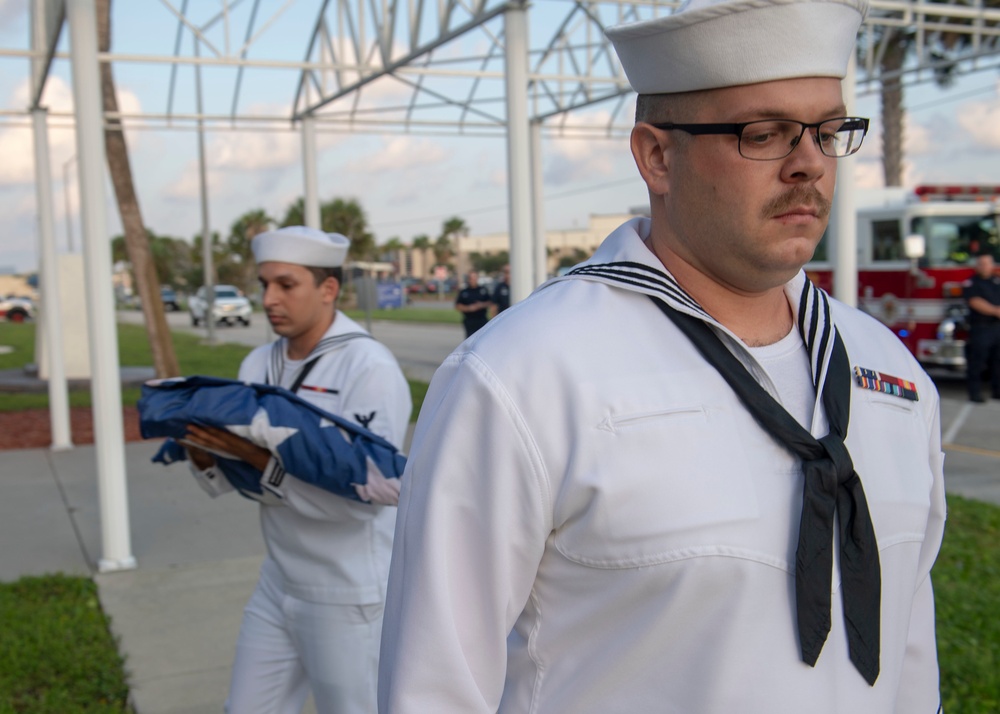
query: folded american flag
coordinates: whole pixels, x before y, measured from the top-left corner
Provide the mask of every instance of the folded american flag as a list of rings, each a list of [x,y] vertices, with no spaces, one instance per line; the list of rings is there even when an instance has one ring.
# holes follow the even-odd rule
[[[138,406],[141,433],[144,438],[167,437],[178,440],[185,436],[188,423],[223,428],[270,451],[286,472],[301,480],[351,500],[361,500],[354,486],[366,484],[369,459],[386,479],[400,478],[406,459],[391,443],[357,424],[316,407],[285,388],[204,376],[149,381],[144,384]],[[217,457],[217,464],[236,490],[260,493],[259,472],[245,462]],[[187,457],[176,442],[168,441],[153,458],[154,462],[170,463]]]

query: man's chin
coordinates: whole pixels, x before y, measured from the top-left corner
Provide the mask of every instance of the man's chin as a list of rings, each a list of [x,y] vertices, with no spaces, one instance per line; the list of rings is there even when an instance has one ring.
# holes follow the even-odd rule
[[[789,238],[782,251],[780,262],[790,270],[796,272],[807,263],[813,259],[821,238],[809,235],[799,235]]]
[[[275,334],[286,338],[291,331],[291,326],[287,322],[281,321],[276,322],[269,320],[270,327]]]

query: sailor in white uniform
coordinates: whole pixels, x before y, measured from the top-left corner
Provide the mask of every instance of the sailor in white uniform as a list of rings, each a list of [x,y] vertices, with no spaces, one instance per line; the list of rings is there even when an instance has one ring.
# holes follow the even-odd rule
[[[262,471],[261,525],[267,550],[258,585],[245,609],[234,661],[227,711],[238,714],[299,712],[311,690],[319,714],[369,714],[374,711],[379,642],[399,480],[378,480],[371,469],[367,486],[358,489],[363,502],[352,501],[288,475],[268,452],[225,431],[191,426],[186,441],[208,449],[234,454]],[[345,237],[302,227],[288,227],[257,235],[252,244],[264,293],[263,306],[279,340],[257,348],[241,363],[240,380],[284,386],[326,411],[356,422],[401,448],[412,409],[408,385],[392,353],[336,308],[343,263],[349,243]],[[196,478],[212,494],[231,489],[204,451],[190,448]]]
[[[631,149],[650,194],[651,217],[631,220],[611,234],[591,259],[508,310],[454,351],[434,377],[420,415],[404,475],[383,632],[379,687],[380,714],[607,714],[611,712],[698,714],[933,714],[940,706],[930,571],[942,540],[945,508],[936,388],[898,339],[873,319],[832,299],[808,281],[803,271],[827,224],[838,161],[859,146],[868,121],[847,115],[840,86],[866,7],[863,0],[742,0],[714,3],[694,1],[671,16],[608,31],[639,99]]]

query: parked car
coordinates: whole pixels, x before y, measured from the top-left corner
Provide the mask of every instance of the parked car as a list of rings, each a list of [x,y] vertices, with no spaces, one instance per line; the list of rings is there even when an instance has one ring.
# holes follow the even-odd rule
[[[245,326],[249,326],[251,322],[252,307],[250,301],[233,285],[217,285],[214,289],[214,302],[212,310],[212,315],[217,323],[226,324],[234,324],[238,322]],[[197,326],[206,319],[207,290],[203,285],[188,302],[192,325]]]
[[[423,285],[421,281],[414,278],[405,278],[401,281],[406,294],[419,294],[423,292]]]
[[[26,320],[35,318],[35,307],[33,301],[29,298],[11,296],[4,298],[0,297],[0,319],[18,323],[25,322]]]
[[[168,286],[162,286],[160,290],[161,294],[161,298],[165,309],[168,311],[179,311],[180,307],[177,299],[177,295],[174,289]]]

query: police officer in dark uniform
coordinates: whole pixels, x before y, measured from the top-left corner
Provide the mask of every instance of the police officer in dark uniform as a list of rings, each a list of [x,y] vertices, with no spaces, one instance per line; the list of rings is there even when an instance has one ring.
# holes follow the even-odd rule
[[[510,307],[510,264],[505,264],[502,270],[502,276],[501,280],[494,289],[492,297],[492,301],[495,311],[495,315]]]
[[[977,256],[975,267],[976,273],[965,288],[963,295],[969,306],[969,336],[966,348],[968,393],[970,401],[982,403],[986,401],[981,391],[982,374],[988,364],[991,373],[992,395],[993,399],[1000,399],[1000,278],[994,272],[995,264],[993,256],[988,253]]]
[[[467,338],[486,324],[488,317],[487,311],[491,305],[491,297],[488,290],[478,284],[478,274],[474,271],[467,275],[467,286],[458,293],[455,304],[456,309],[463,314],[463,323]]]

